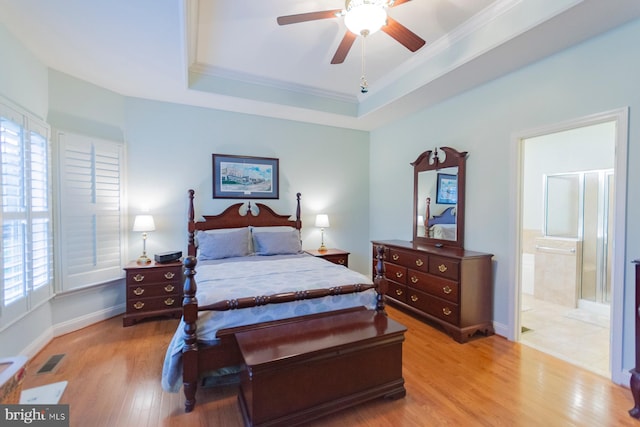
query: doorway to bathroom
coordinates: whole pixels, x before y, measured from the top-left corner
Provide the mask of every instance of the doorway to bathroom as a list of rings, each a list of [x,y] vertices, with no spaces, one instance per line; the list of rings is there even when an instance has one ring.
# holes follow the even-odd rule
[[[616,120],[609,120],[528,138],[522,139],[522,197],[520,247],[520,342],[607,377],[611,377],[611,326],[612,263],[615,183]]]

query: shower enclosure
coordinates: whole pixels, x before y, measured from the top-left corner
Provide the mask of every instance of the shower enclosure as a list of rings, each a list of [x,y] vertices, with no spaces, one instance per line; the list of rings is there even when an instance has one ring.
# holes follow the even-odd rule
[[[613,170],[598,170],[544,175],[544,211],[543,236],[536,241],[536,274],[543,278],[553,277],[564,282],[562,286],[570,297],[560,303],[577,306],[606,305],[610,304],[611,286],[612,220],[612,210],[614,197],[613,178]],[[553,271],[554,266],[561,266],[562,271]],[[554,293],[559,292],[558,286],[553,285]],[[538,253],[542,259],[538,263]],[[575,296],[574,302],[570,295]]]

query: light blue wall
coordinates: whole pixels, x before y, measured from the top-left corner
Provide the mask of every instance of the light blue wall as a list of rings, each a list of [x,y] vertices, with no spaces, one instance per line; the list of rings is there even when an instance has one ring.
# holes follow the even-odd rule
[[[321,212],[329,214],[331,226],[325,233],[325,243],[351,252],[350,267],[363,273],[369,273],[368,254],[369,158],[368,133],[344,129],[159,102],[130,98],[126,102],[126,120],[129,172],[129,208],[131,217],[147,208],[154,216],[157,230],[149,235],[146,248],[151,253],[173,250],[187,250],[187,190],[193,188],[196,193],[196,215],[219,213],[231,203],[245,201],[212,199],[212,153],[278,158],[280,171],[280,200],[256,200],[268,205],[280,213],[295,213],[296,192],[302,194],[303,249],[315,249],[320,246],[320,231],[313,226],[316,214]],[[140,235],[131,233],[131,254],[136,254],[142,249]]]
[[[2,58],[0,68],[0,95],[9,100],[15,105],[43,119],[46,117],[48,102],[47,86],[48,82],[47,68],[43,65],[0,24],[0,50]],[[44,344],[52,337],[52,313],[51,306],[48,302],[41,305],[24,317],[0,331],[0,357],[12,356],[35,343]]]
[[[16,39],[10,34],[4,26],[0,24],[0,55],[1,59],[0,72],[0,94],[18,106],[27,110],[41,119],[45,119],[48,108],[48,95],[47,91],[48,83],[48,68],[41,63]]]
[[[436,106],[377,130],[371,133],[371,213],[370,234],[373,239],[401,238],[410,240],[412,231],[411,216],[413,195],[411,162],[423,151],[440,146],[449,146],[468,152],[465,240],[465,248],[495,254],[494,320],[502,324],[508,323],[509,289],[516,285],[508,270],[508,263],[517,255],[509,251],[509,244],[516,230],[509,229],[509,215],[514,208],[509,201],[509,190],[516,173],[515,165],[510,164],[513,137],[519,132],[628,106],[630,110],[628,191],[626,258],[624,353],[624,368],[633,366],[633,295],[633,273],[630,261],[640,255],[640,223],[632,219],[640,217],[640,168],[633,166],[640,163],[640,121],[635,113],[640,107],[640,56],[635,54],[640,36],[640,20],[634,22],[451,99]]]
[[[3,65],[0,69],[0,95],[48,121],[54,130],[70,131],[104,139],[127,143],[127,202],[130,220],[145,207],[155,216],[157,232],[150,233],[147,249],[151,254],[174,249],[186,250],[187,189],[195,188],[197,214],[218,213],[229,204],[230,200],[213,200],[211,196],[211,153],[273,157],[278,158],[280,167],[280,200],[264,201],[280,213],[295,213],[295,193],[302,192],[303,249],[314,249],[320,246],[320,232],[313,225],[316,212],[328,213],[332,223],[325,235],[326,245],[351,251],[350,267],[365,273],[369,272],[368,213],[369,199],[368,170],[369,149],[367,132],[349,130],[125,97],[45,67],[0,25],[0,49],[3,53]],[[22,353],[33,355],[52,337],[124,311],[124,282],[120,280],[89,289],[60,294],[0,333],[0,357]],[[128,256],[132,260],[142,251],[139,233],[130,233]]]

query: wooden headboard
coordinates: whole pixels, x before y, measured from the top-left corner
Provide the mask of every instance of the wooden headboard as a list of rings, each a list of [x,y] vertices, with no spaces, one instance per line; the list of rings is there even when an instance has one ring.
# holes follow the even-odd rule
[[[295,220],[291,220],[289,215],[281,215],[276,213],[269,207],[261,203],[256,203],[253,208],[249,201],[246,212],[243,215],[240,210],[244,203],[237,203],[228,207],[221,213],[217,215],[203,215],[204,221],[195,221],[194,198],[195,190],[188,190],[189,196],[188,221],[188,256],[196,256],[195,234],[199,230],[207,230],[244,227],[253,226],[259,227],[266,226],[289,226],[300,230],[302,226],[300,205],[301,193],[296,194],[297,202]],[[254,213],[256,207],[258,212]]]

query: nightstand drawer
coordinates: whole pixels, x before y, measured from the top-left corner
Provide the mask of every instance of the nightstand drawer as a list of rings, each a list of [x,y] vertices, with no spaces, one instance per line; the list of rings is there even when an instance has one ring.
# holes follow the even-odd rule
[[[350,253],[339,249],[327,249],[322,251],[318,250],[304,250],[308,254],[320,258],[335,264],[344,266],[348,268],[348,258]]]
[[[171,268],[145,269],[138,269],[127,272],[127,284],[146,284],[151,283],[174,282],[179,282],[181,279],[182,267],[175,267]]]
[[[323,257],[324,259],[333,263],[345,266],[348,266],[348,255],[327,255]]]
[[[170,283],[161,283],[149,285],[133,285],[127,287],[127,298],[142,298],[158,296],[178,295],[178,296],[182,295],[182,284],[177,283],[177,281],[173,281]]]
[[[148,298],[128,299],[127,313],[142,313],[154,311],[161,311],[176,308],[180,308],[183,300],[177,295]]]

